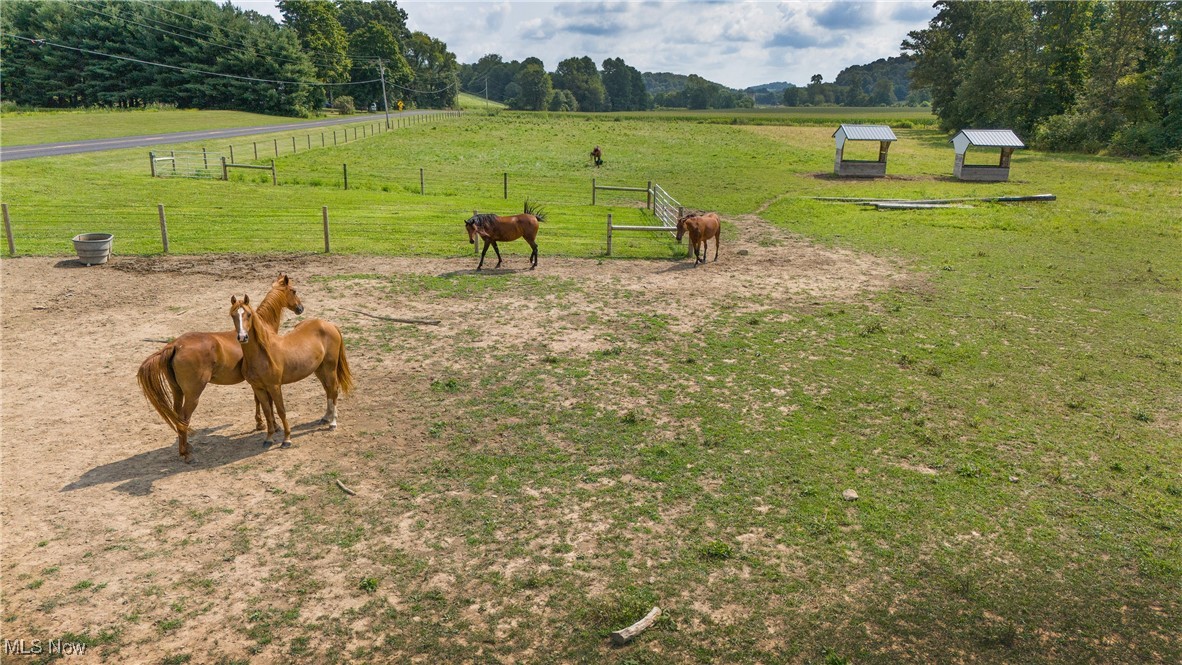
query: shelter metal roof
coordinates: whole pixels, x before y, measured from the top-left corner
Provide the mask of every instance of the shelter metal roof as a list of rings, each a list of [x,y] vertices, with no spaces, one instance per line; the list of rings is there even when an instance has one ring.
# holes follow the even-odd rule
[[[978,147],[1009,147],[1022,148],[1026,147],[1013,131],[1008,129],[963,129],[949,141],[954,143],[958,135],[964,135],[970,145]]]
[[[885,125],[861,125],[841,124],[839,128],[834,135],[836,138],[837,133],[844,130],[847,140],[897,141],[897,139],[890,127]]]

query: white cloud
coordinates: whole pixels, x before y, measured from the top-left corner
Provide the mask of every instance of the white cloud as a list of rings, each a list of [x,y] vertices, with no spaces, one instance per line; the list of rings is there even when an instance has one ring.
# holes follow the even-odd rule
[[[538,56],[552,71],[563,58],[589,56],[597,63],[616,56],[640,70],[695,74],[737,88],[781,80],[805,85],[812,74],[820,73],[830,81],[845,67],[899,54],[899,44],[908,31],[924,27],[935,11],[928,2],[767,1],[739,0],[643,2],[533,1],[474,2],[467,0],[403,0],[398,3],[407,12],[409,25],[444,41],[461,62],[474,62],[487,53],[496,53],[509,61]],[[231,0],[236,5],[280,18],[272,0]]]

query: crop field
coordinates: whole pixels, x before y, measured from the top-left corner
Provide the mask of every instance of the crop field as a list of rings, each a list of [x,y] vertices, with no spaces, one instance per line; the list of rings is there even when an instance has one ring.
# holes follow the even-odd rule
[[[958,183],[947,136],[899,117],[886,179],[867,181],[832,177],[834,119],[828,126],[499,112],[421,122],[333,147],[280,152],[278,188],[259,172],[218,180],[150,179],[145,150],[4,163],[1,180],[19,256],[3,259],[2,564],[3,638],[84,643],[88,662],[205,663],[462,662],[994,663],[1179,662],[1182,652],[1182,219],[1182,163],[1018,151],[1009,183]],[[295,279],[306,313],[340,325],[358,388],[340,402],[338,431],[318,426],[324,395],[315,380],[284,387],[295,444],[290,450],[264,450],[245,385],[208,387],[194,416],[196,464],[181,463],[170,431],[138,394],[134,372],[160,342],[190,330],[229,330],[229,295],[261,295],[281,270]],[[687,207],[718,210],[724,221],[719,261],[696,267],[671,237],[618,233],[605,257],[606,215],[624,224],[652,223],[636,194],[604,191],[591,206],[591,180],[614,186],[660,185]],[[546,207],[537,270],[528,270],[524,243],[503,244],[504,266],[479,272],[461,222],[474,210],[516,212],[527,198]],[[965,198],[1054,193],[1053,203],[962,202],[962,207],[884,212],[813,197]],[[109,265],[84,269],[70,259],[69,237],[84,231],[114,231],[116,254]],[[628,645],[614,648],[608,636],[656,607],[663,617]],[[166,204],[172,256],[162,256],[156,204]],[[333,253],[322,250],[322,205],[330,209]],[[380,316],[439,319],[439,326],[398,324]],[[607,162],[596,170],[586,155],[598,143]]]

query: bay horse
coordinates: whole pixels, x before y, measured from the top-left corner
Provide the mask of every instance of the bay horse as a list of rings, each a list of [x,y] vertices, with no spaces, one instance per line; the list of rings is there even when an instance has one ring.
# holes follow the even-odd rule
[[[706,263],[708,245],[707,240],[715,239],[715,253],[714,260],[717,261],[718,257],[721,221],[717,213],[711,212],[700,215],[692,214],[679,218],[677,224],[676,241],[680,242],[684,234],[688,231],[695,258],[695,266],[699,263]],[[699,242],[702,246],[700,260],[699,259]]]
[[[193,463],[189,443],[190,419],[207,384],[231,385],[243,382],[241,347],[236,340],[236,331],[220,332],[189,332],[178,337],[142,362],[137,374],[138,383],[148,401],[178,436],[178,453],[186,463]],[[301,315],[304,308],[289,277],[281,273],[257,310],[257,316],[270,329],[278,331],[285,309]],[[255,398],[256,431],[264,428],[261,401]]]
[[[499,241],[512,241],[523,237],[532,249],[530,260],[531,270],[536,268],[538,260],[538,248],[535,240],[540,222],[546,221],[546,213],[538,207],[526,200],[523,213],[511,216],[500,216],[493,214],[476,214],[465,221],[470,243],[475,245],[477,236],[483,239],[484,244],[477,270],[481,270],[490,244],[496,253],[498,261],[494,269],[500,267],[502,260],[497,243]]]
[[[327,400],[327,410],[321,421],[334,431],[337,426],[336,402],[339,394],[352,391],[352,377],[346,358],[342,335],[336,325],[320,319],[305,320],[283,336],[265,324],[250,305],[249,296],[240,301],[232,295],[230,313],[243,357],[242,372],[263,407],[267,420],[267,435],[264,446],[272,445],[276,428],[272,405],[282,422],[284,433],[282,448],[291,447],[291,430],[288,423],[282,393],[282,385],[298,382],[314,373],[324,388]]]

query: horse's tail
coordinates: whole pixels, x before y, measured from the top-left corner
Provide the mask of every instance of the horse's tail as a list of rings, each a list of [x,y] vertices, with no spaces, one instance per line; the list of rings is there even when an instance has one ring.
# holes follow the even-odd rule
[[[539,222],[545,222],[547,218],[546,212],[537,204],[532,202],[527,199],[524,204],[524,213],[533,215],[537,218]]]
[[[171,343],[149,356],[141,365],[137,374],[138,383],[145,397],[167,424],[179,433],[187,432],[189,428],[176,410],[176,405],[171,403],[170,394],[173,388],[177,385],[171,364],[176,351],[175,345]]]
[[[339,391],[343,394],[347,394],[353,390],[353,380],[346,356],[344,343],[342,338],[336,370],[336,377],[338,384]]]

